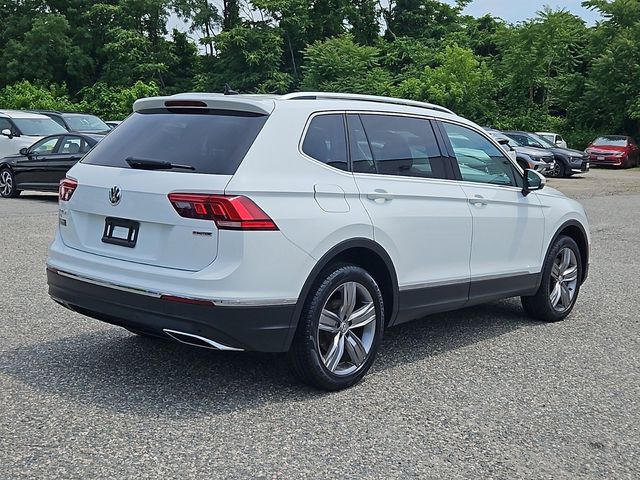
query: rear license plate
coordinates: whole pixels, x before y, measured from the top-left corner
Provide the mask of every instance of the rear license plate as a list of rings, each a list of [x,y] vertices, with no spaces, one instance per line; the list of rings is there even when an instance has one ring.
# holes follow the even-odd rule
[[[605,159],[605,157],[603,156],[597,156],[597,160],[600,161],[606,160]]]
[[[135,247],[137,240],[140,225],[139,222],[125,219],[110,217],[105,218],[105,225],[102,240],[102,242],[130,248]]]

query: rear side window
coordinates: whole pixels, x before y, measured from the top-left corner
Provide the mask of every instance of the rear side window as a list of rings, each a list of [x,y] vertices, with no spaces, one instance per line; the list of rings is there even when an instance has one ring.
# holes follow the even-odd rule
[[[355,140],[357,144],[356,158],[354,162],[354,171],[368,173],[373,169],[379,174],[430,178],[446,178],[446,160],[442,158],[430,121],[418,118],[387,115],[374,115],[366,114],[360,116],[373,162],[367,161],[367,151],[364,146],[362,134],[358,130],[358,123],[350,122],[352,142]]]
[[[348,170],[346,138],[344,123],[344,118],[342,114],[328,114],[316,116],[312,119],[306,134],[302,147],[302,151],[307,155],[314,159],[333,167],[343,170]]]
[[[122,168],[130,168],[126,160],[130,158],[136,159],[160,161],[192,166],[194,170],[175,169],[170,171],[179,172],[229,175],[234,174],[265,123],[268,116],[242,112],[213,110],[205,112],[174,113],[164,110],[145,112],[136,112],[108,135],[83,159],[81,163]]]

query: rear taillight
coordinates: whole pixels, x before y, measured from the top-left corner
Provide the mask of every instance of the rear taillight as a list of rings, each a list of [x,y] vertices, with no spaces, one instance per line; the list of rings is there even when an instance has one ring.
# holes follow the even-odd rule
[[[269,216],[249,198],[242,196],[234,196],[199,194],[171,193],[168,197],[178,214],[182,217],[214,221],[219,229],[228,230],[263,230],[272,231],[279,229]]]
[[[64,178],[66,179],[61,180],[59,186],[59,201],[69,201],[78,185],[77,181],[69,178]]]

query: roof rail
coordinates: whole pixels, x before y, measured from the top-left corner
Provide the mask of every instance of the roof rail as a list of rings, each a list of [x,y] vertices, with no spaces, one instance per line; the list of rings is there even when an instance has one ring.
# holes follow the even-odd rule
[[[441,112],[455,115],[453,111],[441,106],[429,103],[391,97],[369,95],[344,93],[322,92],[297,92],[281,96],[280,99],[285,100],[347,100],[364,101],[407,106],[429,109]]]

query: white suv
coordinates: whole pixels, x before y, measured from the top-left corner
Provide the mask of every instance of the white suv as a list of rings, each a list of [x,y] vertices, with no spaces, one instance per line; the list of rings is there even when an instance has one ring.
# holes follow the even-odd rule
[[[481,128],[439,106],[390,98],[320,93],[298,93],[282,96],[191,94],[137,100],[133,114],[72,168],[60,188],[59,228],[48,259],[49,293],[57,302],[79,313],[123,327],[138,334],[170,338],[188,344],[215,349],[289,352],[295,372],[308,383],[330,390],[348,387],[362,378],[373,362],[385,329],[429,314],[519,295],[527,314],[544,321],[558,321],[570,314],[587,273],[590,244],[587,219],[581,205],[544,185],[544,178],[534,171],[522,171]]]
[[[22,148],[29,147],[41,139],[45,136],[68,132],[68,131],[47,116],[27,111],[9,110],[0,110],[0,159],[10,155],[17,154]]]

